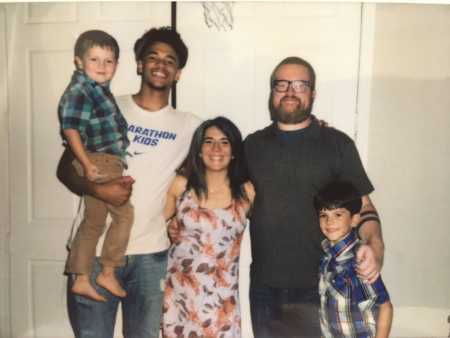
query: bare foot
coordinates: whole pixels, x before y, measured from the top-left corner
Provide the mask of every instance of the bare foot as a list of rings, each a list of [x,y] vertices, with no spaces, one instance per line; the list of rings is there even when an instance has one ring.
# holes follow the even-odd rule
[[[75,280],[73,285],[71,289],[72,292],[79,295],[87,297],[96,301],[105,302],[108,300],[103,296],[99,294],[91,284],[88,275],[78,275]]]
[[[127,294],[125,290],[122,287],[119,282],[116,278],[114,273],[114,269],[109,268],[105,267],[99,275],[98,275],[96,280],[97,284],[101,286],[110,292],[114,295],[118,297],[125,297]]]

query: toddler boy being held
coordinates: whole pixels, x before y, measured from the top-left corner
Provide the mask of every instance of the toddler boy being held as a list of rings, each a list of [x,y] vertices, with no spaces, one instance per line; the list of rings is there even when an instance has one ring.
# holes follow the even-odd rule
[[[335,181],[329,184],[319,191],[314,200],[315,207],[318,213],[321,231],[326,237],[322,243],[324,254],[321,260],[320,269],[319,293],[321,301],[320,312],[320,323],[323,337],[328,338],[338,337],[355,338],[371,337],[382,338],[388,338],[391,325],[393,312],[392,307],[388,293],[380,276],[373,284],[367,284],[358,277],[355,269],[356,265],[356,252],[360,242],[354,229],[359,221],[359,214],[361,207],[361,198],[359,194],[351,183]]]
[[[76,69],[69,84],[59,102],[58,112],[62,136],[76,157],[74,164],[80,174],[95,182],[105,182],[121,176],[126,165],[125,156],[129,141],[127,137],[128,126],[117,105],[109,86],[117,68],[119,53],[119,47],[116,40],[108,33],[98,30],[90,30],[81,34],[76,41],[74,51]],[[115,268],[122,265],[133,220],[133,207],[129,202],[120,207],[114,207],[90,196],[84,196],[85,210],[84,217],[72,243],[66,267],[66,273],[74,274],[76,278],[71,291],[98,301],[106,301],[105,297],[98,292],[91,283],[90,277],[98,241],[104,230],[108,213],[111,215],[111,224],[106,234],[100,259],[102,270],[95,282],[116,296],[123,297],[127,294],[115,277]]]

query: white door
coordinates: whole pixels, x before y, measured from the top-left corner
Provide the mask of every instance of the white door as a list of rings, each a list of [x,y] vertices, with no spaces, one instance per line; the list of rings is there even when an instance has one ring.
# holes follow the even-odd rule
[[[65,279],[62,274],[65,256],[65,244],[75,210],[76,201],[55,178],[56,163],[63,149],[59,138],[56,108],[58,100],[68,82],[73,69],[72,48],[77,35],[85,30],[95,28],[106,30],[116,37],[121,47],[120,67],[113,83],[113,92],[117,95],[135,92],[140,81],[136,76],[132,49],[135,39],[151,26],[170,25],[170,2],[144,2],[132,3],[106,2],[73,2],[69,3],[30,3],[6,4],[6,39],[8,66],[8,79],[7,88],[10,144],[9,151],[11,218],[11,233],[10,252],[11,338],[29,338],[72,337],[65,309]],[[269,123],[267,104],[270,71],[284,56],[299,55],[309,60],[316,69],[318,78],[318,96],[314,110],[316,114],[338,128],[345,130],[350,136],[354,134],[360,29],[360,5],[331,3],[319,4],[251,2],[236,2],[231,5],[233,25],[232,30],[219,30],[205,23],[205,7],[200,3],[178,2],[178,27],[189,48],[189,61],[178,86],[178,107],[195,113],[204,118],[220,114],[228,116],[240,126],[244,135]],[[244,337],[251,337],[247,293],[248,283],[249,241],[245,238],[241,263],[241,291]]]

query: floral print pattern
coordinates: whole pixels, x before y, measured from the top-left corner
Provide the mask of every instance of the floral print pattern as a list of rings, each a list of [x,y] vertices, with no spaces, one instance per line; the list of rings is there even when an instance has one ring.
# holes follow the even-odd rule
[[[240,246],[246,223],[245,209],[243,203],[233,201],[229,207],[213,209],[200,207],[190,192],[184,192],[177,201],[177,219],[180,230],[179,240],[170,248],[163,308],[162,330],[164,338],[239,338],[241,334],[241,324],[238,288],[238,277]]]

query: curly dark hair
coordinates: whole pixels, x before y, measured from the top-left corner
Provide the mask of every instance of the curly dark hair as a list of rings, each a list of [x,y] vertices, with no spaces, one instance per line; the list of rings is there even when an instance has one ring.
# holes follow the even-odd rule
[[[182,69],[186,64],[188,56],[188,49],[187,47],[181,38],[180,34],[174,30],[169,26],[164,26],[166,27],[153,28],[145,32],[140,38],[135,41],[134,49],[135,57],[136,61],[142,61],[148,54],[153,44],[157,42],[162,42],[167,44],[171,46],[174,50],[178,58],[179,68]]]

